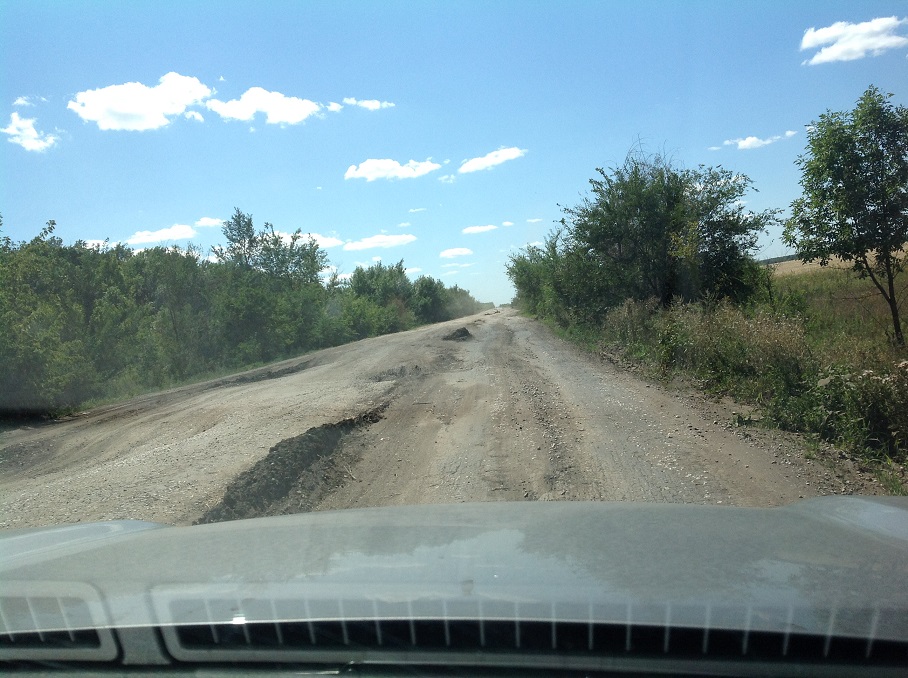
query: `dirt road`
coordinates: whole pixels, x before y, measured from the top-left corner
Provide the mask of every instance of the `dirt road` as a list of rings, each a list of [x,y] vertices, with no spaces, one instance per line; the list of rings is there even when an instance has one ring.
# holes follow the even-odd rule
[[[623,500],[772,506],[819,494],[878,491],[872,480],[857,473],[838,474],[806,458],[797,440],[778,432],[733,426],[732,408],[650,383],[561,341],[541,324],[504,310],[330,349],[232,377],[147,396],[61,422],[0,433],[0,527],[10,528],[109,519],[140,519],[175,524],[275,513],[384,505],[499,500]],[[443,337],[463,326],[471,336],[457,341]]]

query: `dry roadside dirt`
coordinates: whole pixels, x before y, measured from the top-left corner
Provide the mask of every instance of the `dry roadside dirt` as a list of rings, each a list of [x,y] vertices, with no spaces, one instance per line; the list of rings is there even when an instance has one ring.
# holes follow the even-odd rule
[[[325,350],[238,375],[138,398],[69,419],[0,433],[0,529],[86,521],[132,519],[179,524],[304,511],[405,504],[508,500],[611,500],[773,506],[820,494],[882,493],[874,479],[847,461],[832,469],[811,458],[798,438],[775,430],[735,426],[734,405],[711,401],[693,392],[665,388],[563,342],[542,325],[505,309]],[[466,338],[444,339],[460,327],[469,331]]]

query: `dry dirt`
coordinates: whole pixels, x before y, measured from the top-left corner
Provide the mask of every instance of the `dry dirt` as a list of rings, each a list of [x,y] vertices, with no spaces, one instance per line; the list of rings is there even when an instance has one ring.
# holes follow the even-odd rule
[[[826,493],[881,493],[872,476],[846,464],[831,469],[811,457],[798,437],[752,426],[739,426],[734,404],[711,401],[691,391],[664,387],[563,342],[539,323],[506,309],[329,349],[242,374],[146,396],[61,421],[0,433],[0,527],[13,528],[96,520],[133,519],[180,524],[303,511],[404,504],[508,500],[618,500],[772,506]]]

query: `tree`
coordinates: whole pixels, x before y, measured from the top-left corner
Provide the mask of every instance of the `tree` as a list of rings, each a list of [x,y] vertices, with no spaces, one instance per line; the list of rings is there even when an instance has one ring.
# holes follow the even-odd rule
[[[256,234],[251,214],[245,214],[239,208],[235,208],[234,215],[222,224],[222,233],[229,243],[226,248],[218,246],[213,248],[213,253],[221,263],[232,263],[244,269],[252,268],[258,258],[261,245],[260,235]]]
[[[775,210],[754,213],[744,209],[741,199],[752,185],[748,177],[720,168],[678,169],[659,155],[649,156],[639,152],[629,154],[623,164],[607,172],[598,168],[599,177],[590,181],[592,192],[576,207],[565,208],[560,231],[547,240],[545,249],[533,248],[511,260],[508,271],[518,291],[518,298],[553,318],[568,310],[573,318],[582,322],[597,322],[607,310],[628,298],[640,300],[654,297],[665,307],[676,299],[695,300],[710,296],[743,301],[753,292],[754,264],[751,254],[756,245],[756,235],[777,219]]]
[[[908,108],[890,103],[891,96],[871,85],[850,112],[826,112],[808,128],[808,150],[796,162],[802,173],[803,196],[792,203],[792,216],[785,226],[784,239],[804,262],[818,261],[825,267],[834,256],[850,264],[859,277],[869,277],[888,305],[891,313],[895,342],[904,347],[905,340],[899,313],[899,303],[895,279],[905,268],[904,246],[908,239]]]

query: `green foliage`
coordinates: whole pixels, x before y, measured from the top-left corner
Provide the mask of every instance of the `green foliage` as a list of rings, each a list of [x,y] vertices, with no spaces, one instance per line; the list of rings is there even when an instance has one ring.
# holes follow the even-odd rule
[[[894,340],[901,345],[905,343],[895,279],[904,270],[905,262],[900,251],[908,240],[908,107],[891,105],[888,96],[872,86],[861,96],[852,112],[826,112],[808,128],[808,153],[799,157],[797,163],[801,170],[804,195],[792,204],[792,217],[787,223],[784,236],[786,243],[797,249],[798,255],[805,262],[817,260],[825,266],[834,256],[851,264],[858,275],[869,278],[889,306]]]
[[[740,199],[752,185],[748,178],[721,168],[700,167],[696,170],[678,170],[662,157],[630,154],[622,165],[607,172],[599,168],[599,178],[591,180],[591,195],[576,207],[565,208],[560,230],[550,235],[542,248],[531,246],[511,257],[507,271],[517,291],[515,302],[530,312],[562,322],[594,323],[626,299],[657,299],[665,308],[678,299],[729,298],[743,303],[760,285],[760,271],[750,255],[756,245],[756,234],[776,221],[776,211],[746,212]]]
[[[854,293],[856,282],[841,271],[823,271],[779,278],[776,299],[797,298],[802,311],[792,314],[783,312],[767,301],[745,309],[726,302],[702,302],[662,307],[657,301],[629,301],[609,311],[600,329],[601,342],[614,346],[627,357],[650,365],[664,377],[680,372],[696,378],[706,389],[759,405],[774,422],[788,429],[811,433],[861,454],[880,460],[890,459],[901,462],[908,460],[908,361],[902,349],[878,350],[879,324],[866,317],[850,322],[844,318],[859,308],[833,301]],[[886,315],[881,303],[877,314]],[[865,295],[870,283],[863,282]]]
[[[334,275],[323,284],[320,275],[328,260],[315,241],[304,239],[299,231],[287,236],[268,224],[257,232],[251,217],[237,209],[223,229],[228,245],[214,249],[215,263],[203,258],[198,248],[150,248],[137,253],[125,246],[89,247],[82,241],[66,247],[53,234],[53,221],[31,242],[14,243],[7,237],[0,238],[0,413],[25,414],[58,413],[74,409],[88,400],[116,398],[206,375],[296,355],[312,349],[414,327],[418,323],[439,321],[478,311],[481,306],[467,291],[424,277],[411,284],[401,262],[390,267],[379,264],[355,271],[348,285]]]

